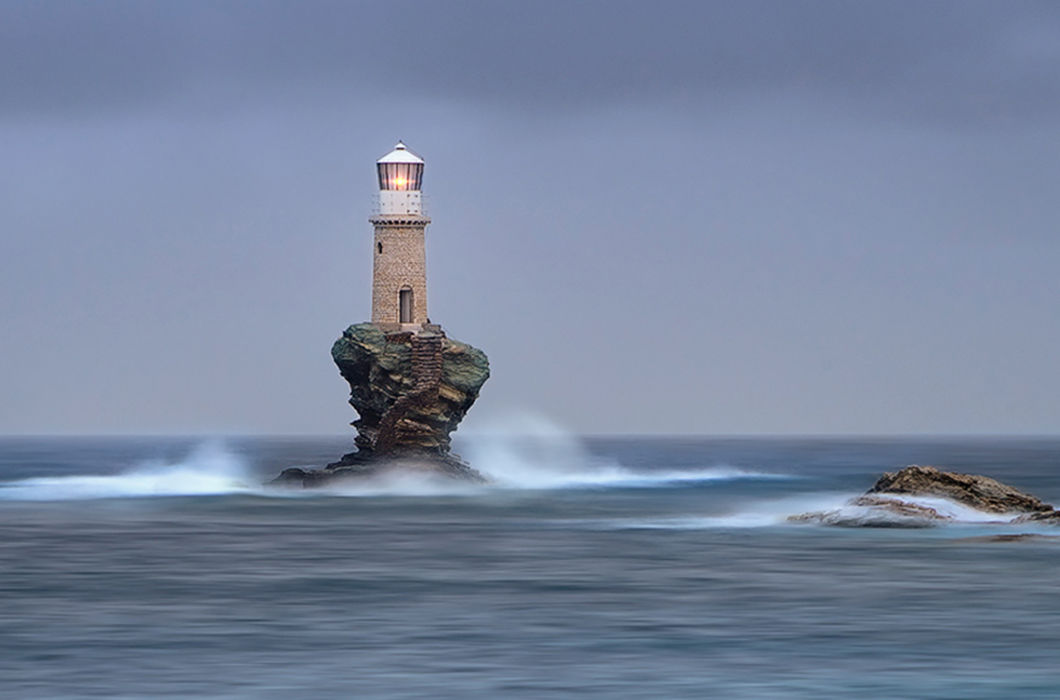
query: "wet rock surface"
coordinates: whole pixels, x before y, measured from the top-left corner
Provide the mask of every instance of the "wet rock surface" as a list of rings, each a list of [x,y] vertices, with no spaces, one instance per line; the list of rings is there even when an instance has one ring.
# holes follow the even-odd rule
[[[453,479],[473,483],[487,483],[488,481],[482,474],[454,455],[447,455],[443,457],[432,456],[427,458],[411,456],[386,458],[360,451],[344,455],[341,460],[320,469],[310,469],[294,467],[283,470],[270,484],[281,486],[290,486],[310,488],[332,485],[391,475],[415,475]]]
[[[331,353],[340,373],[350,386],[350,403],[360,416],[352,424],[358,431],[354,443],[358,450],[321,469],[290,468],[271,483],[285,485],[320,486],[333,481],[370,477],[396,472],[431,475],[473,482],[487,481],[482,475],[450,451],[450,436],[474,403],[489,374],[488,358],[481,350],[448,337],[439,325],[427,325],[418,331],[389,332],[376,324],[363,323],[350,326],[334,344]]]
[[[809,522],[844,527],[870,527],[909,528],[930,527],[950,518],[930,506],[888,498],[864,496],[849,501],[844,507],[830,510],[805,513],[788,517],[789,522]]]
[[[1033,496],[986,476],[941,471],[935,467],[914,465],[893,473],[886,473],[869,489],[868,493],[891,494],[905,494],[945,498],[985,512],[1002,513],[1037,513],[1054,512],[1053,507]]]
[[[943,471],[933,466],[912,465],[897,472],[886,473],[863,495],[850,501],[842,508],[794,515],[787,519],[792,522],[807,522],[850,527],[929,527],[958,519],[938,505],[916,501],[911,499],[938,499],[969,508],[984,514],[983,520],[1004,523],[1045,523],[1060,524],[1060,512],[1038,498],[986,476]]]

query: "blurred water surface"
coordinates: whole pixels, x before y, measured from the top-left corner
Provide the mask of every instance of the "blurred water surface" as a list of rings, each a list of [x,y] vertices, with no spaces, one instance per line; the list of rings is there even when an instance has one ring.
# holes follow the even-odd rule
[[[152,697],[251,698],[585,697],[590,698],[812,698],[853,696],[927,698],[1056,698],[1060,681],[1059,545],[1049,537],[1012,542],[990,541],[990,534],[1052,530],[978,523],[919,530],[842,529],[784,523],[787,515],[837,503],[867,488],[882,471],[917,462],[990,475],[1060,503],[1060,440],[1027,438],[877,439],[574,438],[470,439],[459,448],[497,483],[481,489],[399,481],[329,492],[275,492],[260,485],[287,465],[323,465],[348,449],[346,438],[281,439],[69,438],[0,439],[0,695],[13,698]]]

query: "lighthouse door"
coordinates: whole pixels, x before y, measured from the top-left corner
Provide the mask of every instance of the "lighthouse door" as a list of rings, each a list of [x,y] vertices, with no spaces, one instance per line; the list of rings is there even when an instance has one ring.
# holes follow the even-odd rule
[[[399,296],[400,323],[413,323],[413,291],[407,288],[399,291]]]

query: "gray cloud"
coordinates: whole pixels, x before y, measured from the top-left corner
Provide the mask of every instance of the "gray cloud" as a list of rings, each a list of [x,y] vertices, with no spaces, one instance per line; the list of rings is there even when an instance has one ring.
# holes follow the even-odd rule
[[[75,117],[84,111],[147,108],[161,104],[189,109],[302,99],[337,101],[368,90],[380,95],[412,92],[426,97],[465,100],[499,108],[532,111],[595,107],[654,99],[689,108],[717,107],[749,93],[778,92],[816,93],[842,107],[879,113],[890,118],[984,122],[1040,120],[1057,116],[1060,99],[1056,65],[1060,52],[1060,8],[1053,3],[935,2],[861,3],[839,2],[629,2],[601,1],[566,3],[430,2],[350,3],[344,2],[170,3],[127,2],[6,4],[0,26],[2,113]]]
[[[431,315],[454,334],[489,351],[495,372],[467,427],[508,407],[540,409],[580,432],[1056,432],[1060,379],[1054,368],[1060,329],[1054,306],[1060,296],[1057,183],[1060,173],[1057,95],[1058,9],[1049,3],[909,2],[616,2],[0,3],[0,225],[0,432],[341,431],[352,417],[327,350],[341,328],[369,313],[372,163],[400,136],[427,157]]]

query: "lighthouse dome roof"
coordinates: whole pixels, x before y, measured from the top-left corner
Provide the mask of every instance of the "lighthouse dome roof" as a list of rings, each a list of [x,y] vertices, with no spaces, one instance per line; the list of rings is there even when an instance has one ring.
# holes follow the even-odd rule
[[[381,164],[390,163],[403,163],[424,164],[423,159],[411,152],[403,142],[399,141],[396,145],[393,150],[382,157],[377,162]]]

